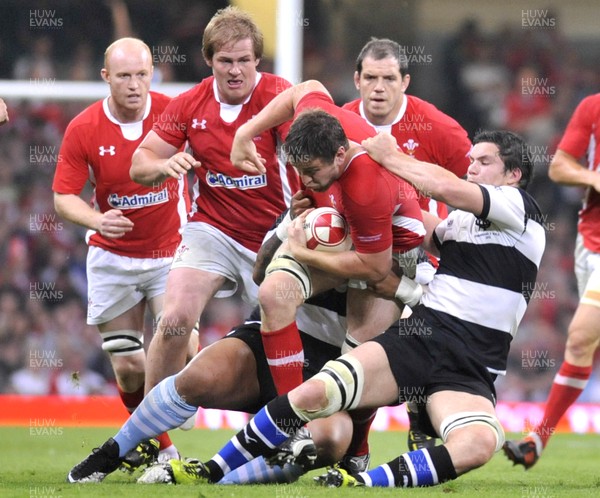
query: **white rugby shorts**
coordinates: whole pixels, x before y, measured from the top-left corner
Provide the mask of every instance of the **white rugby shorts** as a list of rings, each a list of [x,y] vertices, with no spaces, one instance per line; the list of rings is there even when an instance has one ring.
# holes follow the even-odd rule
[[[233,296],[241,285],[243,301],[255,306],[258,301],[258,287],[252,279],[253,266],[256,260],[256,253],[246,248],[216,228],[204,222],[188,222],[184,228],[181,242],[175,253],[171,268],[192,268],[222,275],[228,280],[215,295],[218,299]]]
[[[583,237],[579,234],[576,240],[576,245],[574,257],[574,265],[580,299],[581,303],[600,307],[600,254],[591,251],[583,246]]]
[[[96,246],[90,246],[88,250],[86,269],[88,285],[88,307],[87,324],[92,325],[98,325],[114,319],[133,307],[144,298],[151,299],[165,292],[166,281],[172,258],[134,258],[118,255]]]

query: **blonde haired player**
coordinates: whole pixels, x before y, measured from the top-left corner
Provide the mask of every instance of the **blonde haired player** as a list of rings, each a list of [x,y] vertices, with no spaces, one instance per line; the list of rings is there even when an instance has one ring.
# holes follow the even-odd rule
[[[229,7],[217,12],[206,27],[203,38],[203,55],[213,74],[188,91],[175,98],[134,155],[131,170],[132,179],[147,185],[169,178],[180,178],[193,168],[195,175],[195,197],[190,221],[186,226],[168,278],[164,313],[149,347],[146,386],[147,391],[164,378],[183,369],[189,337],[195,323],[211,298],[232,296],[239,287],[244,299],[251,304],[256,304],[257,287],[252,280],[252,268],[263,237],[289,203],[292,192],[296,191],[299,183],[296,173],[277,159],[276,151],[279,138],[287,129],[286,124],[256,136],[256,143],[267,163],[266,171],[259,175],[244,175],[234,168],[229,159],[229,152],[236,129],[248,121],[279,93],[289,86],[288,82],[271,74],[258,72],[258,67],[263,51],[263,37],[250,15],[238,9]],[[191,152],[178,152],[179,147],[188,142]]]

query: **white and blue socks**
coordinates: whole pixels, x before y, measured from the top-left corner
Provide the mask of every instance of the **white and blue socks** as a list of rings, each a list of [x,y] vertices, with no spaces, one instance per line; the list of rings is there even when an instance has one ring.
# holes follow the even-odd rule
[[[187,404],[175,390],[175,375],[165,379],[155,386],[146,396],[117,434],[113,439],[119,444],[119,457],[122,457],[141,442],[162,433],[178,427],[197,412],[197,407]]]

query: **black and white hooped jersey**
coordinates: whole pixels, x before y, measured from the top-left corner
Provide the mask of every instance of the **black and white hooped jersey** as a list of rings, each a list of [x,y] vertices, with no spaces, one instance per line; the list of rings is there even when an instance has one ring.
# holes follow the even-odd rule
[[[436,227],[433,238],[440,251],[440,265],[421,302],[447,330],[462,335],[468,348],[485,364],[490,372],[497,374],[505,374],[507,357],[511,340],[515,335],[535,286],[537,274],[545,246],[545,233],[542,223],[542,215],[536,202],[526,191],[513,187],[480,185],[484,199],[484,207],[480,216],[461,210],[455,210]]]

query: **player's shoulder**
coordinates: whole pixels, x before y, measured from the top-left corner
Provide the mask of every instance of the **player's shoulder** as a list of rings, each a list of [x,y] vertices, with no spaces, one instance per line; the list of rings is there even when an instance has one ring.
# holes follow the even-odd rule
[[[596,94],[589,95],[583,98],[581,101],[579,105],[582,106],[592,105],[600,107],[600,93],[596,93]]]
[[[580,119],[586,119],[586,118],[595,123],[597,119],[596,119],[600,114],[600,93],[596,93],[585,97],[580,101],[576,108],[574,112],[574,116],[576,116]]]
[[[151,97],[152,103],[153,106],[164,107],[172,100],[172,97],[162,93],[154,91],[150,91],[149,93]]]
[[[460,126],[456,120],[442,111],[433,104],[416,96],[411,95],[407,95],[408,102],[407,109],[407,113],[415,114],[419,114],[425,117],[428,121],[440,123],[445,125]]]
[[[72,119],[67,127],[67,132],[71,131],[77,128],[86,127],[97,127],[101,120],[107,119],[104,110],[103,105],[104,99],[99,101],[95,102],[84,109]]]
[[[206,98],[212,98],[214,95],[213,87],[214,77],[210,76],[204,79],[187,90],[172,98],[171,100],[175,103],[186,105],[192,102],[196,102]]]
[[[266,97],[270,100],[283,91],[292,86],[288,80],[282,77],[270,73],[260,72],[260,79],[252,95],[253,99]]]

